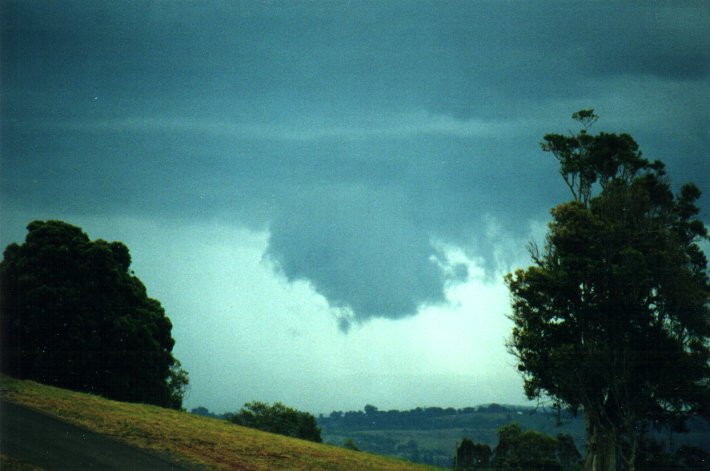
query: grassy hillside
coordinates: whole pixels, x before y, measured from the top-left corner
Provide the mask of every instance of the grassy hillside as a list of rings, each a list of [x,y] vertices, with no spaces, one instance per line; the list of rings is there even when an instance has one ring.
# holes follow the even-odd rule
[[[383,457],[271,434],[237,426],[224,421],[152,406],[111,401],[100,397],[51,387],[28,381],[20,381],[3,375],[0,379],[0,390],[3,398],[55,416],[63,420],[118,439],[139,447],[169,454],[178,460],[204,465],[213,469],[263,470],[283,469],[328,470],[403,470],[432,469],[427,467]]]

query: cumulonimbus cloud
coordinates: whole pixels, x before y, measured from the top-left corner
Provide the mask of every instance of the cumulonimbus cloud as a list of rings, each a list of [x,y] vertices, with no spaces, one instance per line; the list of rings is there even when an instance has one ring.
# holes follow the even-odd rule
[[[396,319],[414,315],[422,305],[446,303],[445,286],[449,281],[464,281],[467,276],[465,264],[448,262],[445,257],[431,242],[427,230],[408,218],[405,206],[397,205],[397,198],[383,190],[376,190],[361,185],[340,190],[325,198],[314,197],[302,200],[288,211],[276,216],[270,227],[271,233],[267,255],[288,280],[308,280],[316,290],[326,298],[332,307],[347,311],[340,326],[345,329],[350,321],[360,322],[375,317]]]

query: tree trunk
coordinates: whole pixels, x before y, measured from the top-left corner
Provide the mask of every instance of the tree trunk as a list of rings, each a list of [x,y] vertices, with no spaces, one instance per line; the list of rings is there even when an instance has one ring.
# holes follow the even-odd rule
[[[584,471],[617,471],[617,445],[616,434],[612,431],[608,431],[596,424],[588,424],[588,441],[584,464]]]

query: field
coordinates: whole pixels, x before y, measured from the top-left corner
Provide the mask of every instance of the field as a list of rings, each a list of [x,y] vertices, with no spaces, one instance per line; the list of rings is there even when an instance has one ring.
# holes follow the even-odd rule
[[[329,470],[422,470],[431,468],[403,461],[311,442],[265,433],[231,424],[223,420],[209,418],[153,406],[118,402],[91,395],[55,388],[29,381],[20,381],[3,375],[0,379],[0,391],[4,399],[38,410],[66,421],[115,438],[135,446],[171,456],[176,460],[205,466],[212,469],[266,470],[280,469]]]

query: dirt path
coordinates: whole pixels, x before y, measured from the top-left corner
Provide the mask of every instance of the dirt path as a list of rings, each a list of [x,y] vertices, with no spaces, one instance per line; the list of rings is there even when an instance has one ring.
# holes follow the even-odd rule
[[[46,415],[0,399],[0,453],[40,467],[48,471],[59,470],[108,470],[157,471],[167,470],[184,471],[193,471],[201,468],[183,464],[178,464],[158,455],[129,446],[111,438],[88,431]]]

